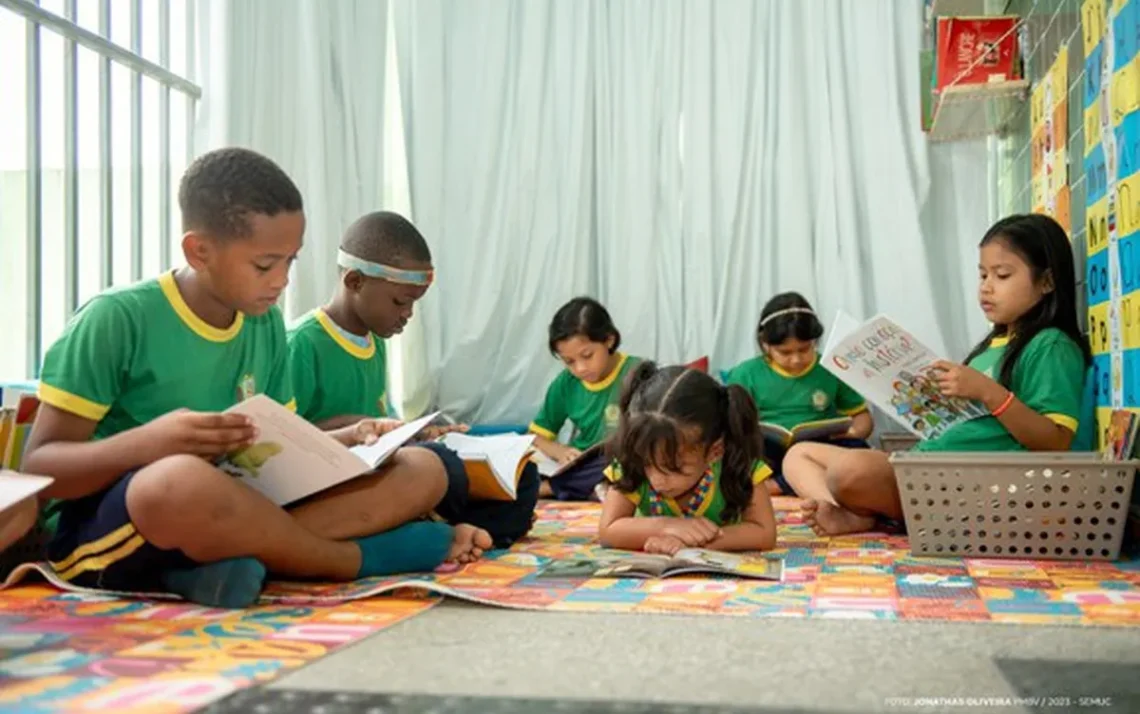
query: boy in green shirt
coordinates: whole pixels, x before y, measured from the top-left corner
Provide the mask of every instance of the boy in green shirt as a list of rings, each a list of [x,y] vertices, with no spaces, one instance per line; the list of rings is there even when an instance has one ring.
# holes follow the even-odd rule
[[[340,281],[329,303],[303,317],[288,333],[290,367],[300,415],[324,428],[335,428],[364,418],[389,416],[384,338],[400,333],[413,315],[414,303],[424,295],[434,279],[431,251],[422,235],[408,220],[395,213],[382,211],[364,215],[347,228],[338,251]],[[475,555],[492,545],[503,548],[529,532],[540,486],[536,466],[528,463],[519,480],[516,501],[471,501],[465,466],[457,454],[439,443],[429,442],[417,445],[432,451],[446,471],[448,487],[434,514],[448,521],[475,525]],[[421,436],[427,440],[437,437],[448,428],[429,428]]]
[[[208,606],[239,607],[256,601],[268,570],[295,578],[349,579],[404,570],[430,569],[446,558],[469,558],[473,530],[422,521],[384,533],[427,512],[444,492],[444,474],[436,459],[422,450],[402,449],[388,468],[283,509],[214,467],[215,459],[253,442],[257,432],[244,416],[222,413],[230,406],[259,392],[293,407],[283,320],[276,305],[302,242],[305,223],[301,195],[289,177],[271,160],[245,149],[223,149],[202,155],[186,170],[179,189],[187,266],[135,285],[108,290],[84,305],[45,356],[39,390],[41,406],[27,445],[24,470],[56,479],[46,492],[59,524],[47,551],[58,577],[81,586],[130,591],[169,591]],[[358,443],[386,426],[370,419],[336,432],[343,444]]]

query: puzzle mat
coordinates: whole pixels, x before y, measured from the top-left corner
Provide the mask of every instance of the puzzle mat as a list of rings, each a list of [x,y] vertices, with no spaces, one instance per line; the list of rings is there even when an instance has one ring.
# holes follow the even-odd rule
[[[0,710],[26,712],[115,712],[119,714],[169,714],[193,711],[245,687],[264,683],[433,606],[440,599],[422,595],[411,598],[386,597],[358,600],[333,606],[267,605],[241,611],[208,609],[183,603],[120,599],[86,593],[66,592],[38,583],[0,592]]]
[[[1007,622],[1019,624],[1140,626],[1140,561],[1077,562],[994,559],[940,559],[911,557],[905,537],[873,533],[822,540],[802,523],[796,499],[775,499],[780,528],[777,555],[784,560],[785,574],[783,582],[697,577],[648,581],[629,579],[536,579],[537,571],[550,560],[615,555],[595,543],[599,504],[542,503],[532,535],[507,551],[495,551],[479,562],[419,576],[365,579],[351,583],[270,583],[262,599],[281,606],[344,602],[389,593],[404,595],[410,590],[428,591],[498,607],[554,611],[664,613],[722,616]],[[11,584],[39,566],[25,566],[8,578]]]

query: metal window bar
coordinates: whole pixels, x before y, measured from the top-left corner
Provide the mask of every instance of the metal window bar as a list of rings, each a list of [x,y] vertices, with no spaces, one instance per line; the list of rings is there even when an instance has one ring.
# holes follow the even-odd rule
[[[26,186],[27,214],[27,263],[28,329],[27,360],[28,369],[35,378],[39,376],[42,335],[42,285],[41,280],[42,260],[42,105],[40,35],[42,30],[38,24],[29,19],[26,30],[26,107],[27,163]]]
[[[160,222],[159,235],[161,239],[159,246],[160,269],[164,271],[171,267],[171,237],[169,233],[171,224],[171,204],[174,198],[171,194],[170,168],[171,164],[170,109],[171,91],[169,85],[162,85],[160,89],[159,120],[159,187],[160,204],[159,208]],[[158,0],[159,12],[159,52],[160,64],[164,67],[170,67],[170,23],[169,0]]]
[[[131,253],[130,260],[132,281],[141,280],[143,273],[143,218],[142,141],[142,88],[143,74],[136,70],[131,74],[130,135],[131,237]],[[142,54],[142,21],[140,0],[131,0],[131,49],[137,56]]]
[[[196,14],[195,9],[196,3],[191,1],[185,3],[186,11],[185,25],[186,41],[186,74],[191,80],[195,79],[197,73],[196,60]],[[188,135],[186,143],[186,166],[190,164],[195,156],[194,140],[195,134],[196,102],[201,96],[190,94],[186,103],[186,131]]]
[[[65,42],[64,77],[64,234],[65,279],[64,284],[66,317],[70,317],[78,307],[78,273],[79,251],[78,219],[79,207],[78,134],[78,90],[77,86],[78,64],[78,45],[73,39]],[[77,14],[77,0],[66,0],[65,13],[68,20],[75,21]]]
[[[114,203],[113,180],[111,80],[111,58],[107,55],[103,55],[100,64],[99,99],[99,115],[100,199],[101,211],[100,234],[100,285],[103,290],[113,283],[113,240],[114,222],[113,209]],[[101,35],[109,37],[111,21],[110,0],[100,0],[99,13],[99,29]]]

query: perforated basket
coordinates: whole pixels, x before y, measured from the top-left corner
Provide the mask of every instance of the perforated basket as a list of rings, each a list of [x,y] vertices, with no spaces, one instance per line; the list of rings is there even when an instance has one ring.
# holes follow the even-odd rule
[[[1115,560],[1119,555],[1138,461],[1108,462],[1095,453],[929,453],[907,452],[892,455],[913,555],[943,557],[1000,557],[1069,560]]]

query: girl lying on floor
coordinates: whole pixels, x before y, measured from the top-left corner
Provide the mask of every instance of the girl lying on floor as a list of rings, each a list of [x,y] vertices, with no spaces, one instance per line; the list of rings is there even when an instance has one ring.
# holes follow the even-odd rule
[[[600,543],[608,547],[672,554],[685,547],[701,547],[724,551],[771,550],[776,542],[776,523],[770,496],[763,483],[773,472],[761,459],[762,441],[755,405],[745,389],[736,385],[724,387],[703,371],[676,366],[659,369],[653,362],[643,362],[634,369],[621,395],[619,428],[610,444],[616,463],[606,469],[606,476],[614,485],[606,492],[599,528]]]
[[[979,273],[979,303],[993,328],[962,365],[944,361],[935,367],[941,393],[982,402],[991,415],[970,420],[918,445],[919,451],[1067,451],[1077,430],[1084,380],[1092,356],[1078,326],[1072,246],[1060,225],[1045,215],[1015,215],[996,222],[980,242]],[[820,535],[833,535],[870,530],[879,517],[900,521],[903,515],[895,474],[886,452],[851,450],[827,444],[805,443],[791,447],[783,462],[784,475],[798,494],[808,499],[804,506],[806,519]]]

